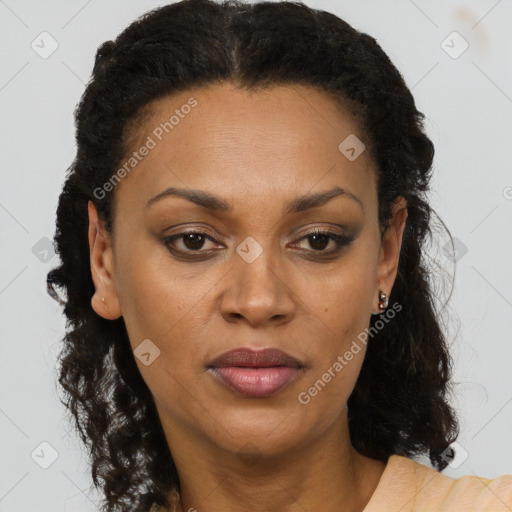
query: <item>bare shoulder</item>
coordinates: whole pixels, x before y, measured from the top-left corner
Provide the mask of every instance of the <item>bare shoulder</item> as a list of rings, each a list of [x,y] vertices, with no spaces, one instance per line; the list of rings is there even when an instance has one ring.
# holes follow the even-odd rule
[[[434,503],[440,510],[447,506],[453,512],[461,511],[468,512],[510,512],[512,508],[512,475],[504,475],[491,479],[474,475],[461,477],[454,479],[435,470],[413,461],[416,480],[417,498],[416,502],[417,506],[412,509],[416,512],[431,510]]]
[[[432,512],[438,510],[446,510],[452,512],[512,512],[512,475],[504,475],[491,479],[474,475],[461,477],[454,479],[430,467],[403,456],[393,455],[389,459],[376,490],[364,512],[393,512],[399,510],[403,512]]]

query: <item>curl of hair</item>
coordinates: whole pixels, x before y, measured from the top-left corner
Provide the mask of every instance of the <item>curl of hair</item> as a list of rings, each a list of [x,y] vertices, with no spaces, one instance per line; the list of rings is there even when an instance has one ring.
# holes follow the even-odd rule
[[[98,48],[92,77],[75,111],[77,154],[68,172],[58,205],[54,244],[62,262],[47,275],[48,293],[62,302],[67,320],[60,360],[59,382],[66,397],[61,400],[75,420],[78,433],[88,449],[94,485],[104,490],[103,511],[147,511],[153,503],[168,507],[170,494],[179,492],[179,480],[151,394],[136,365],[122,317],[112,321],[99,317],[90,307],[94,289],[90,270],[87,203],[92,200],[108,230],[113,229],[113,191],[99,199],[94,192],[111,178],[129,148],[129,141],[152,102],[166,95],[196,87],[228,81],[248,90],[283,84],[316,86],[356,117],[377,170],[380,233],[384,233],[393,202],[401,196],[407,200],[408,213],[396,281],[389,298],[390,304],[399,303],[403,309],[368,341],[367,352],[356,386],[348,402],[351,442],[360,453],[384,461],[393,453],[408,456],[426,453],[438,471],[447,467],[445,451],[458,435],[458,423],[447,398],[452,363],[436,311],[430,281],[432,273],[424,259],[424,244],[430,232],[432,210],[426,201],[435,147],[424,132],[423,119],[402,77],[373,37],[358,31],[335,15],[308,7],[300,2],[263,2],[252,5],[237,1],[186,0],[147,12],[125,29],[114,41],[107,41]],[[382,316],[372,315],[370,330]],[[65,291],[65,299],[60,299],[56,287]]]

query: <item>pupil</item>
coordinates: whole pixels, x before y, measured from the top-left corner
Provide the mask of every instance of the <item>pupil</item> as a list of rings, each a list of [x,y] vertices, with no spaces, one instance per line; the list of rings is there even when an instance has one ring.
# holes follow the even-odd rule
[[[315,234],[310,236],[313,239],[313,243],[311,243],[312,248],[320,250],[325,248],[328,243],[328,240],[328,236],[323,234]],[[316,246],[315,245],[315,239],[317,242],[319,238],[325,240],[323,241],[327,243],[320,243],[320,247]]]
[[[204,238],[201,234],[191,233],[190,233],[186,235],[185,236],[184,242],[188,249],[200,249],[204,243]]]

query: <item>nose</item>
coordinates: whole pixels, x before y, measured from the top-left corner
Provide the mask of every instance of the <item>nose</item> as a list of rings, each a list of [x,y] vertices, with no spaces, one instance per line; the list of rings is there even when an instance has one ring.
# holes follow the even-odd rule
[[[291,286],[283,272],[283,268],[276,263],[269,250],[264,250],[254,261],[250,262],[245,260],[236,253],[233,256],[233,267],[226,277],[226,288],[220,302],[221,313],[226,321],[233,322],[245,320],[252,326],[258,326],[269,322],[274,326],[289,322],[294,314],[296,306]]]

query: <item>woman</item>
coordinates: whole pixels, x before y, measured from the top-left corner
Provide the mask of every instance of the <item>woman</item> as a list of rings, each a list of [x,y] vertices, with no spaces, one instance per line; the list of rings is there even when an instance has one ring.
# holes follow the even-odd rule
[[[511,510],[512,475],[489,480],[475,477],[453,480],[440,473],[452,459],[459,424],[447,400],[451,362],[429,284],[430,272],[423,260],[424,243],[430,233],[432,211],[426,199],[435,149],[423,129],[423,118],[401,76],[375,40],[331,14],[290,2],[249,4],[203,0],[187,0],[150,11],[98,50],[93,74],[76,112],[78,152],[59,200],[55,242],[63,264],[48,274],[49,293],[56,298],[61,287],[69,327],[61,357],[60,383],[82,439],[90,449],[93,481],[105,494],[104,510],[155,511],[354,511]],[[421,454],[428,455],[435,470],[411,460]]]

